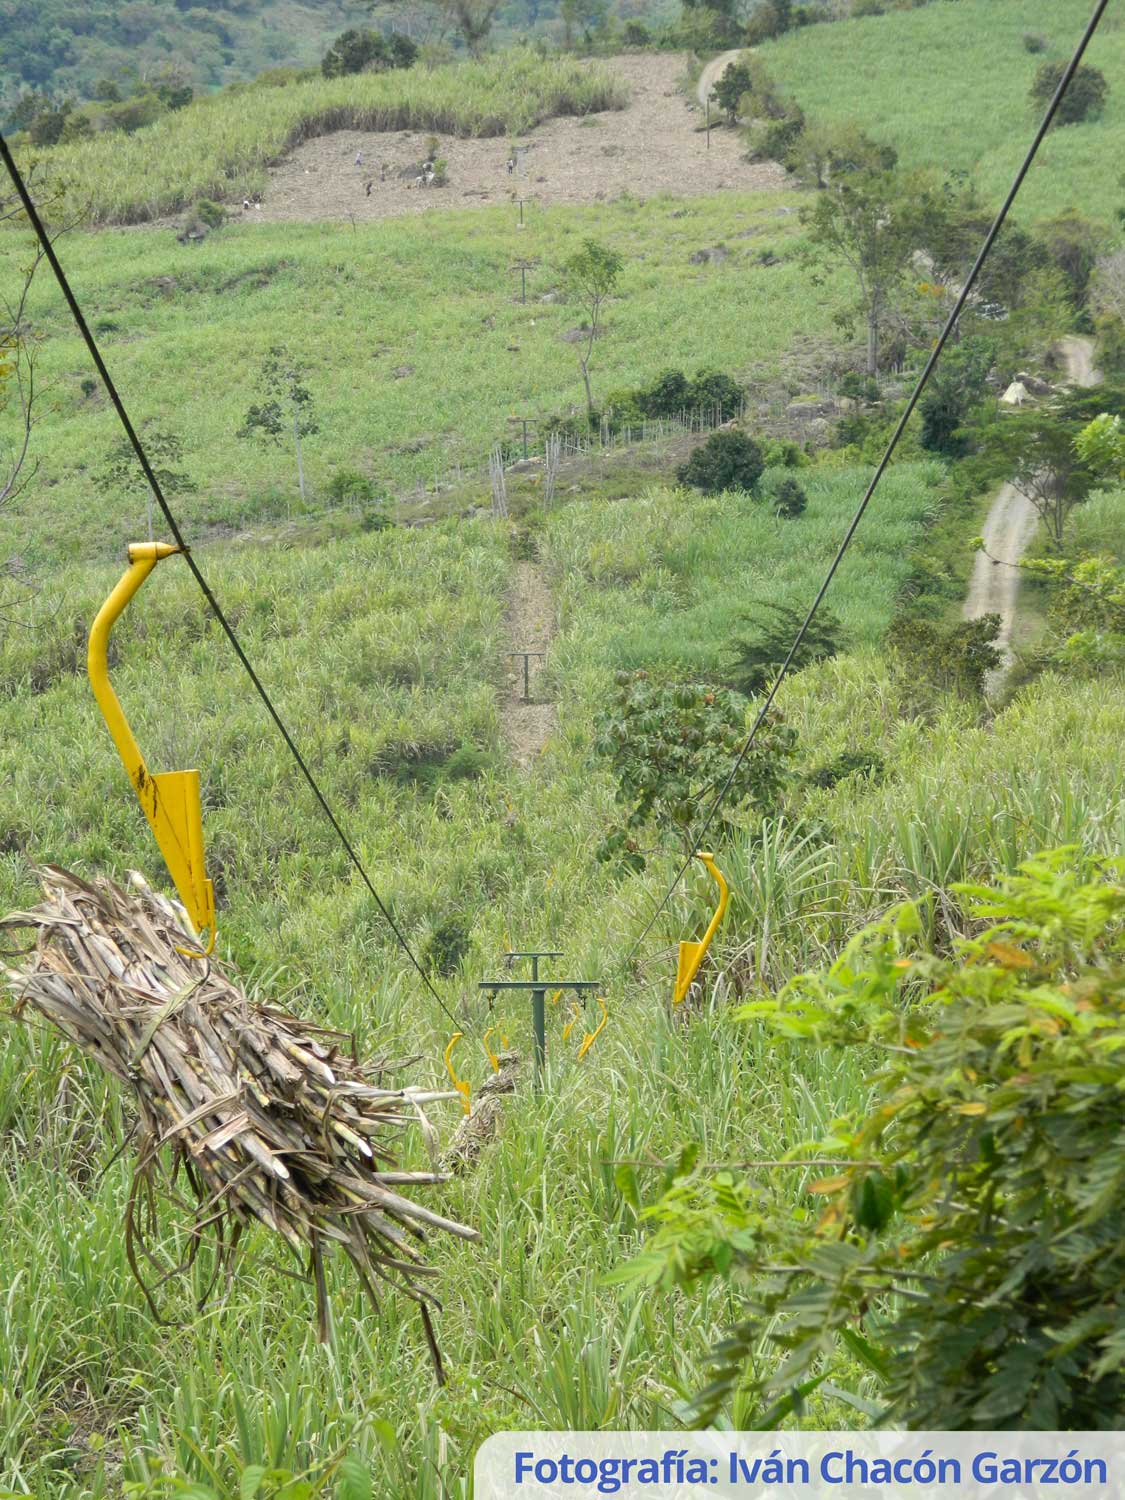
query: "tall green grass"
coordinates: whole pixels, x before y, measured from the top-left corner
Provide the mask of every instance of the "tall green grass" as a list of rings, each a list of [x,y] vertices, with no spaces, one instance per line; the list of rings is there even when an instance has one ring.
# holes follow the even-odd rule
[[[427,130],[446,135],[487,136],[524,133],[546,118],[622,107],[626,101],[624,85],[600,65],[567,58],[542,58],[529,49],[518,49],[478,62],[304,81],[281,87],[236,88],[197,102],[130,136],[104,135],[50,151],[47,166],[73,186],[75,201],[85,204],[97,224],[137,224],[174,212],[201,197],[236,199],[265,185],[264,169],[305,139],[341,129],[380,131]]]
[[[0,1487],[43,1500],[110,1500],[127,1477],[163,1500],[160,1473],[187,1478],[230,1500],[254,1464],[308,1473],[319,1494],[338,1500],[341,1457],[362,1466],[380,1496],[464,1500],[474,1445],[500,1427],[674,1427],[677,1398],[703,1380],[705,1351],[735,1310],[719,1292],[692,1302],[623,1296],[600,1278],[638,1245],[642,1230],[616,1176],[617,1161],[669,1160],[690,1140],[711,1160],[772,1159],[866,1098],[863,1059],[789,1058],[725,1022],[726,997],[821,960],[890,901],[1010,864],[1037,847],[1073,839],[1100,849],[1122,847],[1125,770],[1118,751],[1125,687],[1116,679],[1080,686],[1046,678],[984,726],[964,707],[939,708],[925,721],[903,716],[899,688],[869,646],[795,676],[780,703],[802,734],[802,769],[850,748],[877,748],[887,763],[883,781],[793,796],[778,817],[745,820],[722,856],[733,899],[703,1009],[681,1026],[667,1018],[674,940],[699,931],[714,898],[706,877],[692,873],[633,961],[627,956],[673,869],[659,853],[641,878],[622,878],[592,858],[613,805],[611,785],[590,753],[591,725],[617,664],[635,659],[674,660],[681,618],[697,670],[719,659],[729,619],[700,607],[722,592],[739,602],[771,593],[776,522],[746,501],[652,494],[615,510],[564,508],[548,519],[543,545],[563,612],[551,678],[560,726],[530,775],[505,764],[497,731],[509,555],[504,532],[487,521],[389,533],[307,549],[229,548],[206,559],[216,587],[412,943],[421,950],[436,919],[460,913],[472,928],[468,959],[439,989],[467,1029],[463,1068],[479,1085],[487,1065],[473,1038],[486,1016],[476,988],[507,942],[564,949],[567,971],[605,978],[611,1023],[588,1059],[577,1065],[552,1014],[548,1087],[513,1098],[477,1168],[434,1194],[433,1203],[481,1228],[480,1248],[434,1242],[449,1387],[435,1389],[416,1316],[394,1298],[373,1318],[344,1267],[330,1265],[336,1347],[316,1346],[309,1289],[274,1267],[267,1236],[254,1231],[231,1291],[199,1314],[192,1283],[161,1288],[169,1328],[155,1324],[131,1278],[120,1234],[128,1164],[109,1157],[129,1118],[117,1089],[55,1036],[6,1024],[0,1059],[0,1213],[7,1228],[0,1286]],[[317,1019],[357,1028],[365,1052],[422,1056],[410,1079],[437,1083],[450,1022],[420,987],[317,816],[178,563],[163,563],[117,627],[114,680],[154,768],[201,765],[209,856],[220,881],[220,945],[249,984]],[[132,864],[157,874],[155,851],[80,673],[83,629],[118,569],[63,568],[39,600],[34,634],[0,638],[0,908],[30,901],[33,859],[122,874]],[[882,633],[897,563],[931,501],[925,471],[903,468],[831,603],[864,641]],[[781,534],[790,599],[811,597],[829,535],[853,502],[854,474],[810,486],[810,511]],[[420,785],[394,773],[404,762],[467,740],[485,752],[479,779]],[[806,1423],[848,1426],[855,1408],[813,1398]],[[512,1003],[501,1014],[518,1049],[530,1043],[527,1011]],[[863,1374],[844,1369],[835,1378],[863,1398]],[[666,573],[676,590],[654,607],[652,585]],[[407,1162],[422,1165],[420,1143],[406,1141]],[[660,1178],[639,1167],[643,1194]]]
[[[972,174],[989,202],[999,206],[1039,122],[1028,92],[1043,60],[1069,57],[1091,13],[1090,0],[945,0],[919,8],[804,29],[762,47],[763,60],[814,121],[859,123],[874,139],[895,145],[904,164]],[[1052,131],[1019,197],[1016,217],[1041,218],[1073,205],[1093,218],[1110,221],[1119,196],[1119,144],[1125,125],[1125,31],[1112,6],[1087,52],[1086,63],[1102,69],[1110,85],[1107,105],[1101,120]],[[1023,46],[1024,33],[1044,34],[1050,43],[1045,53],[1031,54]]]

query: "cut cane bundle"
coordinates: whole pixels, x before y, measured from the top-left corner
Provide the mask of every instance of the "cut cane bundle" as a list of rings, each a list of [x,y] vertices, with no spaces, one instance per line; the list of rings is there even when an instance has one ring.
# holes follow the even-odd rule
[[[169,1273],[147,1242],[156,1221],[156,1187],[185,1207],[173,1188],[181,1171],[194,1196],[184,1270],[193,1264],[208,1230],[216,1237],[215,1275],[230,1273],[241,1232],[254,1219],[277,1234],[313,1275],[320,1338],[328,1337],[328,1307],[322,1258],[326,1244],[340,1244],[374,1303],[378,1280],[390,1282],[419,1304],[439,1380],[442,1366],[427,1306],[437,1303],[425,1280],[433,1274],[420,1248],[428,1228],[475,1240],[477,1233],[414,1202],[406,1190],[446,1180],[438,1171],[398,1171],[386,1138],[413,1125],[434,1139],[422,1106],[449,1094],[383,1086],[383,1076],[402,1064],[359,1064],[350,1035],[322,1028],[247,997],[214,961],[201,957],[178,909],[133,874],[129,893],[103,878],[89,884],[54,866],[40,872],[46,899],[37,907],[0,921],[2,930],[36,929],[34,950],[0,970],[20,1012],[31,1007],[134,1093],[139,1117],[136,1165],[124,1223],[128,1260],[155,1316],[159,1316],[137,1256],[166,1277]]]

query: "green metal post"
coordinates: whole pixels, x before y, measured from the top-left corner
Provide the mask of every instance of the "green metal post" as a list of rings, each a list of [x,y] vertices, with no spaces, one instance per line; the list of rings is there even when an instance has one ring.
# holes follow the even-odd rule
[[[536,1058],[536,1075],[541,1084],[546,1064],[545,998],[546,991],[543,987],[532,991],[533,1024]]]

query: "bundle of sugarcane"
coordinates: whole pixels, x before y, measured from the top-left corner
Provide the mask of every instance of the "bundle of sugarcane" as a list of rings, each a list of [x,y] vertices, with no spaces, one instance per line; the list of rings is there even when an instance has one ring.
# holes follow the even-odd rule
[[[322,1028],[250,998],[231,981],[219,963],[201,956],[180,910],[133,874],[129,893],[103,878],[89,884],[58,868],[41,870],[45,901],[0,922],[2,929],[37,929],[35,948],[1,970],[20,1013],[30,1006],[134,1093],[139,1117],[137,1156],[124,1227],[128,1259],[155,1316],[159,1316],[136,1256],[163,1272],[165,1268],[147,1242],[156,1221],[156,1185],[183,1206],[173,1187],[181,1169],[195,1197],[187,1252],[179,1271],[193,1265],[208,1228],[217,1239],[212,1285],[222,1269],[230,1276],[241,1230],[254,1219],[273,1230],[309,1269],[315,1284],[319,1335],[328,1338],[328,1308],[322,1256],[325,1244],[336,1242],[348,1255],[373,1303],[379,1278],[394,1284],[419,1304],[439,1380],[442,1366],[427,1306],[437,1302],[424,1280],[433,1273],[418,1246],[429,1227],[474,1240],[477,1232],[426,1209],[399,1190],[446,1180],[438,1171],[398,1171],[384,1139],[412,1124],[435,1140],[422,1106],[450,1094],[383,1086],[383,1076],[404,1064],[360,1064],[350,1035]]]

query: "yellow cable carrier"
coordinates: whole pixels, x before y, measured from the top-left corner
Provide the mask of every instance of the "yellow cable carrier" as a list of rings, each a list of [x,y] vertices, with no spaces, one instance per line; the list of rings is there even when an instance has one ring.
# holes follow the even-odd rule
[[[199,938],[208,933],[204,953],[210,954],[215,944],[215,912],[213,884],[205,874],[199,773],[196,769],[153,774],[149,771],[108,677],[107,652],[110,629],[159,561],[181,550],[167,543],[149,542],[128,546],[129,567],[99,611],[91,628],[88,644],[88,672],[94,695],[182,902]]]
[[[701,940],[697,942],[684,941],[679,944],[678,965],[672,1004],[679,1005],[684,1001],[696,976],[727,909],[729,894],[727,883],[715,864],[712,853],[700,851],[695,856],[705,867],[719,888],[719,904]]]

